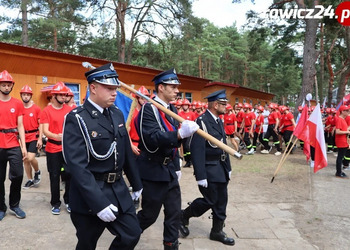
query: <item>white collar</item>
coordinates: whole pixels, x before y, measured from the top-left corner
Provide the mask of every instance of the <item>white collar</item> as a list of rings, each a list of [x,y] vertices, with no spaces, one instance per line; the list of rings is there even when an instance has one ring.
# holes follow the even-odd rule
[[[164,101],[162,100],[156,95],[154,99],[156,101],[163,105],[165,108],[168,108],[169,104],[168,104]]]
[[[216,116],[208,109],[206,110],[212,115],[213,119],[217,122],[217,119],[220,118]]]
[[[95,108],[101,112],[102,115],[104,109],[100,106],[94,102],[89,98],[88,99],[88,100]]]

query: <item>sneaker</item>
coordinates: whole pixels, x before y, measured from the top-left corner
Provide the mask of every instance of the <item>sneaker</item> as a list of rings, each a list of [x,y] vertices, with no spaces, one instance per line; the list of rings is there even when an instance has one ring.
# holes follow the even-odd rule
[[[5,217],[6,213],[5,211],[0,211],[0,221]]]
[[[337,178],[348,179],[350,178],[343,172],[339,175],[335,174],[337,175],[335,175]]]
[[[281,152],[277,151],[278,152],[275,152],[276,157],[277,156],[281,155]]]
[[[314,161],[311,160],[310,163],[310,167],[313,168],[314,168]]]
[[[34,179],[34,184],[36,185],[40,183],[41,179],[41,174],[40,170],[37,172],[35,172]]]
[[[71,213],[71,209],[69,205],[69,204],[64,205],[66,206],[66,209],[68,213]]]
[[[22,219],[26,217],[26,214],[25,213],[22,209],[18,207],[13,207],[15,208],[10,208],[10,209],[16,216],[18,218]]]
[[[343,166],[343,170],[350,170],[350,167],[348,166]]]
[[[29,189],[29,188],[34,186],[34,182],[32,180],[28,180],[24,186],[23,185],[23,189]]]
[[[328,149],[327,154],[333,153],[333,151],[331,150],[329,150]]]
[[[52,211],[51,209],[52,213],[52,214],[57,215],[61,214],[60,213],[60,207],[52,207]]]
[[[247,155],[254,155],[255,152],[253,148],[249,150],[246,154]]]
[[[261,154],[269,154],[269,151],[265,149],[261,151]]]

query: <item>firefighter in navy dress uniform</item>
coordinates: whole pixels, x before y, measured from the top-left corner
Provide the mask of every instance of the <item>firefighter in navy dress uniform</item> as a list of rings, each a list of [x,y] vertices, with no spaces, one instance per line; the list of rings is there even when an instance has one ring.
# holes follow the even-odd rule
[[[203,196],[194,200],[186,209],[182,211],[181,216],[180,232],[185,237],[189,235],[189,219],[192,217],[198,217],[202,215],[211,208],[213,217],[212,228],[210,234],[210,239],[222,242],[227,245],[235,245],[234,239],[227,237],[223,230],[224,222],[226,218],[226,208],[228,200],[227,187],[231,173],[231,167],[229,157],[224,151],[198,135],[194,134],[191,141],[191,152],[194,170],[194,174],[198,184],[199,190]],[[208,102],[208,108],[206,112],[199,117],[196,121],[200,128],[217,139],[226,144],[226,138],[222,122],[219,116],[225,113],[225,109],[227,101],[225,90],[219,90],[207,96]]]
[[[70,193],[71,219],[75,227],[78,240],[76,249],[95,249],[98,239],[106,227],[115,237],[109,249],[134,249],[139,239],[141,231],[132,198],[122,176],[122,171],[124,171],[133,188],[136,192],[132,193],[133,198],[138,198],[142,190],[142,186],[133,155],[122,112],[113,105],[116,97],[116,90],[119,85],[118,76],[111,63],[110,63],[84,73],[89,84],[90,95],[83,105],[71,111],[66,117],[63,138],[63,150],[68,170],[72,175]]]
[[[181,176],[178,148],[181,145],[182,139],[191,136],[198,129],[198,125],[192,121],[185,120],[178,129],[179,123],[150,103],[146,103],[141,109],[137,118],[137,126],[140,138],[139,147],[141,151],[140,155],[137,159],[143,186],[142,200],[141,203],[142,209],[138,213],[138,217],[142,231],[150,226],[156,221],[162,206],[164,206],[164,224],[163,239],[164,249],[178,249],[179,226],[181,209],[181,194],[178,180]],[[178,86],[180,83],[174,69],[163,72],[154,77],[155,86],[157,94],[154,98],[155,101],[174,112],[177,113],[176,109],[171,103],[169,106],[170,101],[174,101],[179,91]]]

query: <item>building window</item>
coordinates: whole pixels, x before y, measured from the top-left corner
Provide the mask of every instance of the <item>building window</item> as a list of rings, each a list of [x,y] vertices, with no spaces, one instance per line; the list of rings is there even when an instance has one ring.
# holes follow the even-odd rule
[[[179,92],[177,95],[177,98],[175,99],[183,99],[183,92]]]
[[[237,96],[235,99],[235,103],[238,104],[239,102],[239,98]]]
[[[65,85],[71,89],[74,95],[74,99],[77,106],[80,106],[81,105],[80,100],[80,86],[79,84],[69,83],[65,83]]]
[[[185,94],[185,98],[189,100],[191,103],[192,101],[192,93],[186,92]]]

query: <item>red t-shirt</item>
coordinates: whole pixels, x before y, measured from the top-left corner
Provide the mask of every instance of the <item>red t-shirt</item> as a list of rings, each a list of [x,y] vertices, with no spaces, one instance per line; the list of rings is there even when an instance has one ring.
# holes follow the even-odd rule
[[[256,120],[256,124],[255,122],[256,125],[255,132],[259,133],[260,131],[260,127],[264,124],[264,116],[261,114],[259,114]],[[264,131],[262,130],[261,130],[262,133]]]
[[[335,143],[338,148],[348,148],[347,135],[345,134],[335,134]],[[348,126],[344,118],[338,117],[336,120],[336,129],[340,129],[342,131],[347,131]]]
[[[135,124],[135,120],[139,112],[140,111],[136,108],[135,108],[132,116],[130,124],[130,128],[129,135],[133,144],[133,145],[138,146],[139,140],[139,136],[136,129]]]
[[[23,122],[25,132],[26,131],[28,131],[35,130],[39,128],[39,121],[41,110],[37,105],[33,104],[32,106],[28,108],[24,107]],[[34,141],[37,140],[37,136],[39,133],[37,130],[36,132],[26,133],[25,134],[25,141],[28,142]]]
[[[235,124],[234,126],[235,121],[237,121],[236,115],[232,112],[229,116],[229,114],[225,114],[224,117],[224,125],[225,133],[228,135],[232,135],[234,133],[235,129]]]
[[[58,134],[62,133],[65,115],[71,111],[71,107],[65,104],[64,104],[62,108],[60,109],[56,109],[51,105],[49,105],[43,109],[40,119],[40,124],[49,124],[49,126],[48,130],[54,134]],[[54,153],[61,152],[62,150],[62,145],[58,145],[50,142],[48,141],[46,145],[46,146],[45,150],[50,153]],[[47,138],[50,139],[55,140],[52,138]]]
[[[334,117],[331,115],[327,116],[327,117],[325,121],[325,127],[326,127],[330,125],[332,125],[327,129],[324,130],[327,132],[329,131],[330,133],[333,129],[334,125]]]
[[[182,111],[177,114],[186,120],[194,121],[197,118],[195,114],[193,114],[195,113],[191,111],[187,112]]]
[[[244,129],[245,132],[249,132],[252,124],[252,121],[256,118],[255,113],[251,112],[247,112],[249,113],[244,113],[243,117],[244,123],[245,128]]]
[[[23,105],[21,101],[15,98],[11,97],[11,99],[10,100],[5,102],[0,100],[0,130],[9,129],[17,129],[18,125],[18,118],[19,116],[23,116]],[[19,142],[17,137],[18,133],[6,133],[0,132],[0,148],[4,148],[6,149],[10,148],[17,147],[19,146]]]
[[[268,123],[269,125],[276,124],[276,121],[279,117],[278,112],[274,111],[275,112],[271,112],[268,117]]]
[[[237,120],[237,125],[239,129],[243,120],[244,112],[243,110],[242,110],[238,112],[236,116]]]
[[[284,125],[281,132],[286,131],[286,130],[289,131],[294,131],[294,127],[292,121],[292,120],[294,117],[292,113],[290,112],[287,114],[283,114],[281,117],[281,125]]]

